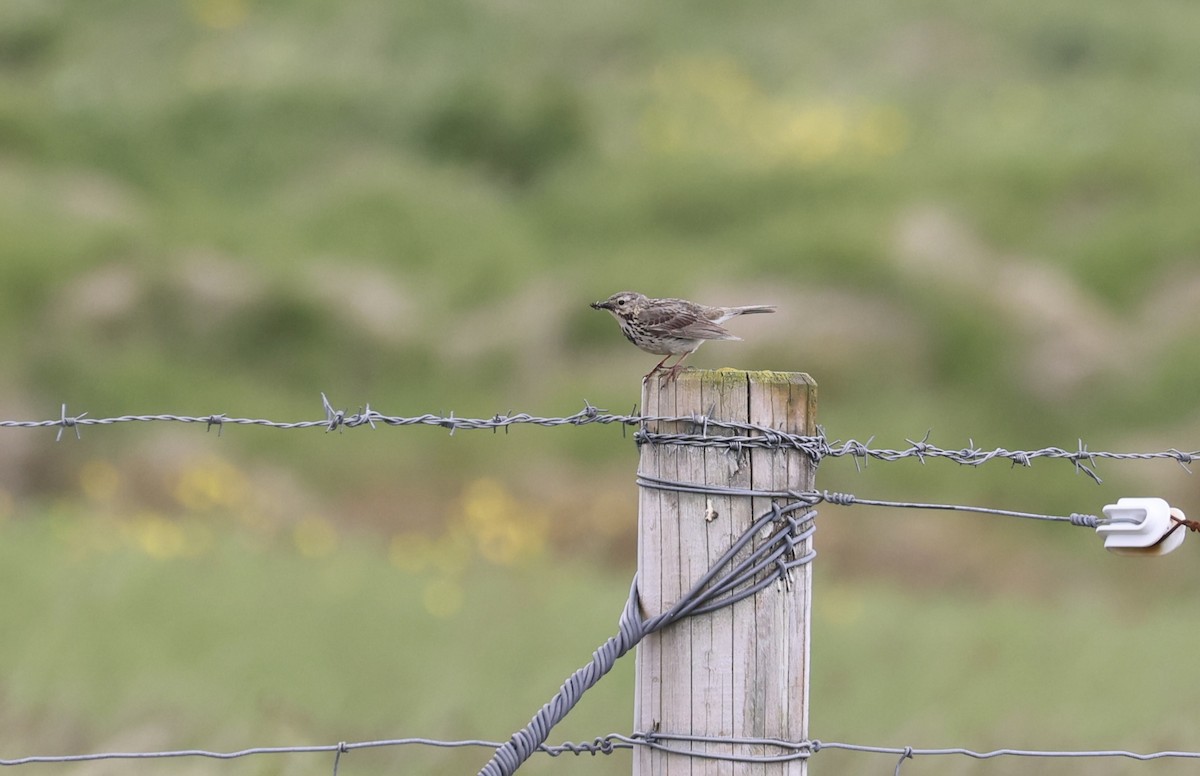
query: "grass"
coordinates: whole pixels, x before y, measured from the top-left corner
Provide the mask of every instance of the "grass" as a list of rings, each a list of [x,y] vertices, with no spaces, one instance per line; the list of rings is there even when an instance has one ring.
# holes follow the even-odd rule
[[[399,553],[361,535],[256,531],[227,518],[122,521],[54,509],[34,519],[11,518],[2,523],[1,564],[10,628],[0,659],[10,670],[5,686],[4,756],[199,747],[219,750],[398,737],[503,739],[527,719],[613,630],[627,590],[629,572],[587,561],[565,565],[544,556],[501,566],[474,555],[454,561],[427,546]],[[923,591],[839,571],[836,557],[823,556],[817,567],[813,631],[812,732],[818,739],[887,746],[1078,749],[1190,748],[1187,720],[1195,711],[1193,667],[1178,657],[1191,629],[1178,600],[1129,596],[1147,566],[1136,561],[1098,559],[1115,574],[1086,583],[1066,568],[1060,582],[1040,591],[1024,584],[1053,578],[1058,550],[1020,548],[1003,529],[987,538],[1013,575],[1032,574],[1018,589],[981,594],[970,582],[943,586],[934,569]],[[551,742],[628,731],[632,715],[632,661],[629,655],[551,735]],[[349,755],[343,767],[442,771],[479,767],[488,752],[407,748]],[[628,770],[628,754],[594,760],[532,761],[530,773],[556,773],[563,767],[604,774]],[[1122,760],[1055,765],[1054,773],[1126,772]],[[248,760],[249,772],[275,773],[290,757]],[[930,773],[958,773],[956,761],[931,759],[919,764]],[[195,772],[195,762],[156,763],[156,772]],[[324,768],[322,756],[295,757],[296,768]],[[835,764],[847,756],[828,752],[816,762]],[[996,763],[997,772],[1015,772],[1017,761]],[[1020,768],[1047,769],[1044,763],[1019,761]],[[186,543],[170,540],[175,530],[187,533]]]
[[[128,749],[215,748],[322,743],[330,736],[373,738],[420,736],[449,739],[506,737],[590,654],[580,644],[599,645],[613,626],[628,584],[600,568],[581,567],[567,585],[548,583],[562,573],[541,560],[526,567],[499,568],[478,558],[457,573],[394,562],[363,536],[314,551],[288,535],[270,539],[224,524],[185,523],[187,550],[171,558],[149,523],[95,525],[87,516],[51,516],[5,522],[4,583],[12,602],[5,613],[23,635],[7,641],[0,660],[13,671],[5,686],[7,724],[3,750],[61,752],[80,747]],[[486,750],[470,756],[403,749],[393,761],[440,769],[445,762],[483,762]],[[627,727],[629,711],[604,721],[591,703],[571,725]],[[628,693],[629,667],[623,666],[597,695],[611,699]],[[551,612],[535,629],[527,619],[530,611]]]

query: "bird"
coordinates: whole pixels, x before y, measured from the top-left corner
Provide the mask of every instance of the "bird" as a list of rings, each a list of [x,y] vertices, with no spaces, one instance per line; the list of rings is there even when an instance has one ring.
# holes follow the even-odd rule
[[[609,311],[618,322],[623,333],[628,340],[644,351],[665,357],[642,379],[647,379],[660,370],[671,356],[680,357],[666,372],[668,381],[675,378],[681,370],[683,360],[692,353],[706,340],[741,340],[720,325],[734,316],[746,314],[773,313],[777,308],[773,305],[753,305],[733,307],[709,306],[678,298],[651,298],[633,291],[621,291],[604,300],[591,303],[593,309]]]

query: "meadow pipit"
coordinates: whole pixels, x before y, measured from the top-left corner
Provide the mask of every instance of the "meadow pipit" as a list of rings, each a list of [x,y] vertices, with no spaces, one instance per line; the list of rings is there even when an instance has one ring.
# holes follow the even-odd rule
[[[671,356],[680,356],[677,362],[667,369],[667,380],[676,377],[685,358],[696,350],[706,340],[738,340],[742,339],[718,325],[737,315],[775,312],[776,307],[769,305],[756,305],[733,307],[706,306],[686,300],[673,298],[649,298],[639,293],[624,291],[590,305],[595,309],[607,310],[616,318],[625,337],[642,350],[665,357],[644,377],[648,378],[660,369]]]

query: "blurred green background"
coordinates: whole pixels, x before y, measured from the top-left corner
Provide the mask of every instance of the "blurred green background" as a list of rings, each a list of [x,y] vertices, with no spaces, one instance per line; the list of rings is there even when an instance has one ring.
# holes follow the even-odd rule
[[[929,431],[940,446],[1152,450],[1200,448],[1200,344],[1192,325],[1200,296],[1199,6],[1180,0],[1062,2],[558,3],[5,0],[0,11],[0,420],[140,412],[317,420],[323,390],[337,407],[404,415],[572,414],[586,401],[627,413],[654,358],[632,348],[589,302],[625,288],[719,304],[777,303],[779,314],[734,323],[745,342],[708,344],[689,363],[810,372],[821,386],[819,418],[831,437],[900,448]],[[0,756],[200,747],[218,749],[402,737],[506,739],[614,629],[633,572],[636,447],[614,427],[515,429],[507,435],[419,428],[310,432],[131,424],[70,434],[6,429],[0,436],[0,566],[7,636],[0,643]],[[1198,750],[1199,668],[1188,656],[1196,620],[1194,547],[1157,561],[1111,557],[1086,530],[966,517],[826,508],[817,533],[811,731],[815,738],[881,745]],[[1100,464],[1101,486],[1054,460],[1026,468],[826,461],[818,484],[872,498],[957,502],[1050,513],[1095,512],[1124,495],[1158,495],[1197,513],[1196,480],[1174,463]],[[550,737],[553,742],[630,731],[632,665],[621,664]],[[328,760],[312,757],[52,767],[59,773],[327,773]],[[408,749],[351,753],[341,772],[473,772],[488,752]],[[1128,773],[1130,762],[921,760],[905,767],[919,773]],[[529,773],[627,773],[629,756],[532,761]],[[890,769],[892,759],[824,752],[813,773]],[[1135,771],[1184,772],[1159,762]]]

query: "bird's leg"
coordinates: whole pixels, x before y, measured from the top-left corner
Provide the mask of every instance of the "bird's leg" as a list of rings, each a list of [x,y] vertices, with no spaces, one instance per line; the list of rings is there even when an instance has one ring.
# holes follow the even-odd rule
[[[667,354],[653,369],[644,376],[644,380],[649,378],[661,369],[663,365],[673,354]]]
[[[666,378],[668,382],[676,379],[680,371],[682,371],[682,363],[693,351],[689,351],[682,354],[676,362],[668,369]]]

